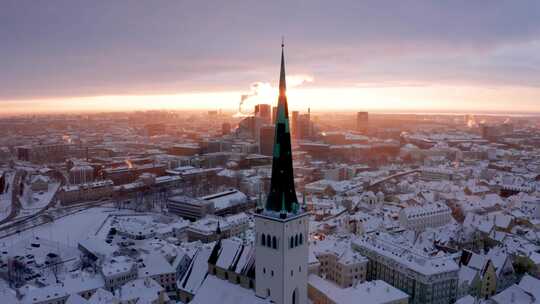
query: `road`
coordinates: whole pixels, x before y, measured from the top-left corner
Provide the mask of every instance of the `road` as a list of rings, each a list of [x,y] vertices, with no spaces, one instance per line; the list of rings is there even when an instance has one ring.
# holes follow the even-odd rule
[[[11,221],[16,218],[22,205],[21,204],[18,198],[18,195],[20,191],[20,182],[21,176],[20,171],[16,171],[15,176],[10,186],[12,192],[11,196],[12,204],[11,208],[10,213],[6,218],[0,221],[0,225],[2,225]]]
[[[0,221],[0,231],[3,231],[27,222],[39,217],[49,209],[53,207],[56,203],[56,198],[58,192],[54,194],[48,204],[44,207],[35,213],[29,216],[22,218],[16,219],[22,207],[19,197],[21,180],[21,175],[20,171],[17,171],[13,182],[12,191],[12,206],[10,214],[4,220]],[[59,189],[63,186],[64,182],[65,181],[61,181]]]

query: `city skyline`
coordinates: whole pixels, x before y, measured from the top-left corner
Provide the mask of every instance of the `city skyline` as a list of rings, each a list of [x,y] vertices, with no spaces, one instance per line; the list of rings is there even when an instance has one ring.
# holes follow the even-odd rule
[[[540,304],[540,9],[540,1],[489,1],[379,0],[207,1],[58,0],[54,1],[2,0],[0,7],[0,304],[418,304]]]
[[[64,112],[90,112],[161,109],[236,109],[243,95],[252,96],[250,102],[271,104],[276,97],[277,79],[271,50],[280,36],[285,35],[292,56],[288,59],[291,109],[336,110],[368,110],[372,112],[487,112],[540,113],[539,58],[540,9],[535,1],[515,3],[489,2],[435,4],[431,1],[414,1],[409,4],[388,4],[369,1],[344,2],[334,6],[320,1],[266,4],[237,1],[229,4],[160,3],[156,5],[121,1],[115,3],[63,1],[55,3],[2,2],[0,39],[4,42],[0,54],[3,71],[0,75],[0,102],[3,114],[22,114]]]
[[[247,90],[230,92],[234,105],[216,101],[223,97],[219,91],[190,95],[189,111],[152,109],[177,104],[182,95],[158,95],[103,97],[88,97],[86,106],[98,113],[39,115],[37,106],[17,109],[25,115],[10,116],[4,101],[0,121],[0,303],[41,304],[356,304],[536,304],[540,298],[540,179],[540,115],[533,115],[532,108],[520,115],[457,113],[461,109],[455,99],[464,92],[454,88],[445,92],[450,113],[400,114],[398,105],[387,105],[378,93],[372,96],[380,113],[357,101],[354,89],[335,86],[317,88],[317,78],[303,71],[300,43],[290,49],[283,38],[272,46],[278,83],[254,81]],[[411,103],[404,99],[408,109],[419,107],[419,112],[442,111],[444,103],[429,101]],[[213,79],[228,88],[241,81],[246,69],[230,74],[231,79]],[[379,85],[379,91],[406,97],[406,88]],[[501,110],[502,104],[475,104],[483,113]],[[57,112],[67,111],[56,100],[41,105]],[[72,97],[67,104],[75,112],[83,109]],[[126,59],[145,48],[126,50]],[[425,94],[429,86],[409,84]],[[190,88],[201,82],[195,77],[186,84]],[[527,104],[511,104],[514,113]],[[357,88],[369,98],[370,87]],[[122,82],[106,80],[116,90]],[[157,81],[142,76],[144,84]],[[265,53],[262,47],[252,52]],[[257,59],[252,69],[259,69]]]

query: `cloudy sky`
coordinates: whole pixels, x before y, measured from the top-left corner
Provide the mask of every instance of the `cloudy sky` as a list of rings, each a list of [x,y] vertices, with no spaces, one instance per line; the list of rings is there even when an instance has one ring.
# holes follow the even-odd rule
[[[144,108],[236,108],[242,94],[257,95],[250,101],[273,103],[279,70],[279,47],[281,36],[285,35],[287,70],[290,84],[289,97],[292,108],[335,109],[363,109],[379,111],[488,111],[540,112],[540,0],[410,1],[359,0],[341,1],[172,1],[100,1],[58,0],[46,1],[2,0],[0,4],[0,108],[0,112],[32,112],[72,110],[112,110]]]

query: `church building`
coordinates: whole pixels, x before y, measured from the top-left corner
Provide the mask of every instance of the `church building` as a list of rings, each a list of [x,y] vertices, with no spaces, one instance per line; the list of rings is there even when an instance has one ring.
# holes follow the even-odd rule
[[[290,128],[288,111],[283,43],[282,42],[281,68],[279,86],[279,94],[274,133],[272,173],[270,190],[265,204],[258,205],[254,214],[256,236],[253,244],[247,244],[234,239],[218,240],[211,251],[202,257],[208,260],[208,276],[193,275],[194,266],[190,266],[188,272],[181,280],[184,301],[196,304],[204,303],[259,304],[273,303],[280,304],[307,304],[308,258],[308,237],[309,217],[304,205],[299,204],[296,194],[294,182]],[[196,286],[193,290],[186,286]]]
[[[256,296],[267,298],[278,304],[303,304],[307,303],[308,226],[309,222],[308,214],[298,202],[295,189],[294,181],[290,130],[286,89],[286,82],[283,44],[282,43],[281,66],[277,115],[275,126],[272,172],[270,191],[265,206],[259,206],[255,215],[256,239],[255,243],[256,279]]]

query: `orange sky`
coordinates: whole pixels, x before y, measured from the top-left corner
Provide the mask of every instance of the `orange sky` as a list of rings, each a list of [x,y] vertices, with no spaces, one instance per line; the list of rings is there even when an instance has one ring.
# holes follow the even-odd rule
[[[314,111],[337,110],[366,110],[378,112],[412,111],[429,112],[540,112],[540,90],[528,87],[510,87],[446,86],[440,85],[357,87],[327,88],[293,86],[288,91],[289,102],[291,109],[306,110],[309,106]],[[237,110],[240,97],[245,92],[235,91],[220,91],[216,92],[185,93],[162,95],[119,95],[7,101],[2,111],[3,114],[17,114],[93,111],[120,111],[162,109],[210,109]],[[249,111],[255,103],[265,103],[274,104],[277,99],[277,90],[270,86],[256,96],[248,99],[243,107],[244,111]]]

